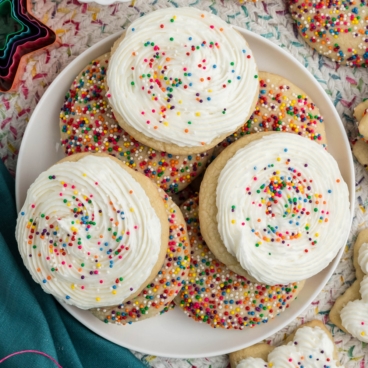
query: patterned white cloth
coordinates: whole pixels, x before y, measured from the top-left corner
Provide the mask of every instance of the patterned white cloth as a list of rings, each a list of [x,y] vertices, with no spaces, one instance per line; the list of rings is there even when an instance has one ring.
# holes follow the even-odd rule
[[[164,7],[192,6],[212,12],[230,23],[247,29],[259,34],[285,49],[304,65],[315,76],[332,100],[344,123],[349,139],[353,139],[357,134],[356,124],[352,116],[353,108],[368,96],[368,75],[365,69],[350,69],[346,67],[340,67],[330,60],[320,56],[307,45],[297,33],[285,3],[280,0],[271,0],[254,3],[243,3],[233,0],[141,0],[104,6],[94,3],[82,4],[75,0],[38,0],[33,3],[35,14],[58,34],[62,41],[62,47],[31,59],[28,64],[18,93],[0,95],[0,155],[8,168],[13,174],[16,167],[17,155],[24,131],[33,110],[47,88],[58,73],[87,48],[108,35],[117,32],[145,13]],[[326,323],[332,330],[338,348],[341,363],[348,368],[368,366],[368,346],[352,337],[340,331],[329,322],[328,314],[336,298],[346,290],[354,280],[355,274],[352,263],[352,247],[359,231],[368,225],[368,175],[365,169],[355,162],[356,178],[356,209],[351,232],[342,260],[333,276],[317,298],[302,315],[287,327],[270,338],[273,343],[278,343],[297,326],[305,321],[317,318]],[[136,356],[148,365],[157,368],[182,368],[186,367],[209,368],[223,368],[228,366],[228,356],[222,356],[204,359],[173,359],[150,356],[135,352]]]

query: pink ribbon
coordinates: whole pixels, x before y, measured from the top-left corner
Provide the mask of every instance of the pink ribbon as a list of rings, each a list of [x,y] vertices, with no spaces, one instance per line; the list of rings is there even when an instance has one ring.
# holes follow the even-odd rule
[[[62,368],[62,366],[54,359],[50,356],[40,351],[32,350],[24,350],[16,352],[15,352],[1,359],[0,360],[0,364],[4,362],[8,359],[14,356],[26,353],[29,353],[41,355],[46,357],[52,361],[58,368]]]

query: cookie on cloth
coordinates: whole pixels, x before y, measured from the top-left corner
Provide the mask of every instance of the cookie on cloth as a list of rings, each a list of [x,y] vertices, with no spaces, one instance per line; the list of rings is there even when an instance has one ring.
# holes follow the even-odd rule
[[[295,134],[287,133],[264,132],[243,137],[224,150],[210,165],[206,171],[200,189],[200,203],[199,214],[202,235],[208,246],[217,258],[224,263],[233,271],[250,279],[271,285],[284,284],[304,280],[318,273],[330,263],[344,244],[350,225],[349,190],[342,177],[335,159],[320,144]]]
[[[108,97],[119,124],[137,140],[153,148],[173,154],[190,154],[203,152],[213,147],[245,123],[254,109],[258,96],[258,71],[254,57],[244,37],[231,26],[215,15],[195,8],[180,7],[161,9],[145,15],[133,22],[112,48],[110,64],[107,74]]]
[[[96,317],[105,322],[122,325],[146,319],[170,310],[170,303],[180,291],[185,280],[187,280],[190,262],[190,246],[185,221],[179,208],[165,192],[160,190],[161,196],[165,205],[166,214],[169,225],[168,247],[164,263],[157,275],[142,291],[138,296],[126,302],[114,306],[98,308],[90,310]]]
[[[368,257],[368,231],[367,229],[360,232],[354,245],[353,254],[353,261],[356,272],[356,279],[352,285],[336,301],[330,312],[330,321],[345,332],[350,334],[363,342],[368,342]]]
[[[300,326],[284,341],[282,345],[276,347],[263,343],[258,344],[230,354],[230,362],[231,368],[262,368],[297,367],[332,368],[340,366],[337,348],[331,334],[324,324],[318,320],[313,320]]]
[[[106,75],[110,54],[106,54],[90,62],[75,79],[66,95],[60,114],[61,143],[67,156],[77,153],[90,152],[98,152],[107,153],[118,158],[127,166],[142,173],[170,194],[176,193],[184,188],[199,174],[203,171],[206,163],[211,155],[211,151],[196,154],[174,155],[155,150],[137,141],[121,128],[115,118],[106,96]]]
[[[299,33],[308,44],[319,53],[343,65],[347,65],[351,67],[367,67],[368,63],[368,45],[367,26],[368,8],[365,2],[357,2],[346,0],[339,1],[335,0],[328,1],[324,0],[313,0],[309,1],[297,0],[289,0],[289,7],[291,15],[296,22]]]
[[[238,139],[248,134],[269,131],[288,132],[297,134],[315,141],[325,146],[327,145],[324,121],[317,106],[301,89],[282,76],[262,71],[259,74],[259,97],[254,111],[245,124],[233,134],[228,137],[215,148],[214,153],[215,158],[223,149]]]
[[[282,286],[278,285],[272,286],[253,282],[233,272],[221,262],[217,260],[204,241],[201,235],[198,214],[198,196],[186,201],[181,207],[187,225],[191,248],[191,257],[189,274],[182,290],[175,299],[175,303],[181,307],[187,316],[195,320],[209,325],[214,328],[235,329],[241,330],[247,327],[252,328],[268,322],[287,309],[297,297],[305,282],[292,283]]]
[[[26,200],[18,216],[16,236],[23,261],[35,281],[41,285],[43,290],[68,304],[84,309],[117,304],[134,298],[154,279],[163,265],[168,245],[169,228],[165,207],[157,187],[143,175],[127,167],[114,157],[104,154],[78,154],[65,158],[41,174],[28,190]]]

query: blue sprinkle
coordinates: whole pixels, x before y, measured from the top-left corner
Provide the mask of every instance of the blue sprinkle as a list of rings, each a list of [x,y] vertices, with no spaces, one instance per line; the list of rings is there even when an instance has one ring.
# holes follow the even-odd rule
[[[192,86],[192,83],[189,83],[189,86]]]
[[[285,147],[284,152],[287,152],[289,150],[286,148]]]
[[[332,193],[332,190],[328,190],[328,193]]]
[[[242,78],[239,76],[236,78],[239,80]]]
[[[246,50],[244,49],[241,51],[244,53],[246,53]]]
[[[71,297],[68,295],[66,295],[65,299],[66,298],[68,301]]]
[[[135,30],[135,28],[132,28],[133,33]]]
[[[217,66],[218,65],[213,65],[213,69],[214,67],[216,70]]]
[[[192,39],[192,37],[189,37],[190,42]]]
[[[212,99],[209,97],[207,97],[207,100],[210,101]]]
[[[45,279],[44,278],[43,283],[47,283],[47,280]]]
[[[21,215],[24,216],[25,214],[25,212],[21,212]]]

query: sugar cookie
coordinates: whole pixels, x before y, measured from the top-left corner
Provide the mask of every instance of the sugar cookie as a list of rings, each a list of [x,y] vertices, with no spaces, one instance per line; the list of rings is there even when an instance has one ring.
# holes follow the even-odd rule
[[[106,54],[90,62],[76,78],[67,93],[60,114],[61,142],[66,155],[84,152],[104,152],[119,158],[124,164],[150,178],[156,184],[170,194],[176,193],[183,189],[204,170],[206,163],[211,155],[212,150],[196,154],[181,155],[174,155],[155,150],[138,142],[119,126],[112,111],[106,96],[106,85],[105,80],[110,54]]]
[[[176,154],[190,154],[202,152],[213,147],[244,124],[254,109],[258,96],[258,71],[254,57],[244,37],[231,26],[215,15],[192,7],[181,7],[160,9],[137,19],[114,45],[107,74],[108,96],[119,124],[130,134],[139,141],[158,150]]]
[[[259,96],[257,104],[254,111],[245,124],[233,134],[228,137],[215,148],[214,153],[215,158],[223,149],[238,139],[248,134],[269,131],[288,132],[297,134],[315,141],[325,146],[327,145],[324,120],[318,108],[312,100],[299,88],[282,76],[266,72],[259,72]]]
[[[236,274],[215,258],[203,240],[200,232],[198,216],[198,196],[185,202],[181,207],[188,229],[188,233],[191,245],[191,261],[188,279],[175,301],[184,311],[190,317],[197,321],[205,323],[215,328],[236,329],[241,330],[246,327],[252,328],[267,322],[286,310],[295,299],[304,285],[304,282],[295,283],[284,286],[270,286],[257,283],[253,283],[241,276]]]
[[[350,334],[362,341],[368,342],[368,287],[367,283],[368,265],[368,229],[367,229],[360,232],[354,246],[353,260],[356,273],[356,279],[352,286],[345,291],[345,293],[338,298],[330,312],[330,321],[345,332]]]
[[[236,273],[260,282],[270,284],[285,284],[306,279],[318,273],[329,264],[343,245],[348,234],[351,223],[348,188],[342,177],[335,159],[319,144],[294,134],[269,132],[249,135],[240,139],[224,150],[206,170],[200,189],[200,206],[199,213],[202,235],[214,255]]]
[[[164,261],[168,243],[169,229],[165,208],[157,188],[153,183],[141,174],[129,169],[118,160],[105,154],[77,154],[64,159],[41,174],[28,190],[26,200],[19,214],[16,231],[18,246],[24,263],[35,281],[39,283],[45,291],[69,304],[85,309],[101,306],[115,305],[123,301],[132,299],[155,278]]]
[[[332,1],[314,0],[306,2],[301,0],[289,0],[290,12],[296,22],[299,33],[307,43],[311,47],[321,54],[339,63],[353,67],[367,67],[368,63],[368,38],[366,32],[366,19],[368,15],[368,6],[363,2],[358,4],[354,2],[345,0],[341,1],[334,0]]]
[[[313,320],[302,325],[292,334],[278,347],[271,346],[265,343],[261,343],[230,354],[230,360],[231,368],[263,368],[271,367],[278,368],[282,367],[325,368],[332,368],[340,366],[337,349],[330,332],[320,320]]]

